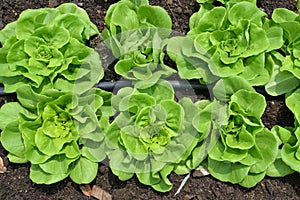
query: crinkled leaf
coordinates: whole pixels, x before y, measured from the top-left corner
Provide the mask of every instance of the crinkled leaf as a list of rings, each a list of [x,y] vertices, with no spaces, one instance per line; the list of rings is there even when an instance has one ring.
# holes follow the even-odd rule
[[[243,89],[241,89],[232,95],[230,100],[229,107],[235,111],[245,116],[253,116],[257,119],[260,119],[266,107],[266,102],[264,96],[256,92]],[[237,108],[237,109],[233,107],[233,103]]]

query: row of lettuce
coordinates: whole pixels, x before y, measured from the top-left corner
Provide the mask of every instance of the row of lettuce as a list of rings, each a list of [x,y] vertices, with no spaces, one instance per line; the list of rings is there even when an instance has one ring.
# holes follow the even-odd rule
[[[258,9],[254,0],[245,1],[233,0],[216,2],[199,0],[200,10],[190,18],[190,30],[186,36],[171,36],[172,21],[165,10],[157,6],[151,6],[147,0],[122,0],[109,7],[105,19],[107,27],[102,33],[105,42],[118,60],[115,65],[116,73],[133,82],[134,87],[124,87],[115,94],[94,87],[103,77],[104,73],[98,53],[86,45],[87,40],[99,33],[97,27],[92,23],[84,10],[71,3],[63,4],[56,8],[46,8],[24,11],[16,21],[9,24],[0,32],[0,81],[5,87],[7,93],[17,93],[18,102],[5,103],[0,110],[1,145],[8,151],[8,157],[11,162],[18,163],[31,162],[30,177],[34,182],[42,184],[51,184],[69,177],[77,184],[89,183],[96,178],[99,163],[107,159],[112,172],[124,181],[136,176],[141,183],[152,186],[156,191],[167,192],[173,187],[168,177],[170,173],[186,174],[200,165],[206,166],[211,175],[222,181],[239,184],[245,187],[253,187],[266,176],[281,177],[300,170],[300,113],[296,111],[300,105],[300,91],[298,87],[300,75],[299,37],[297,33],[300,28],[299,15],[286,9],[275,9],[271,19],[267,18],[265,13]],[[286,127],[274,126],[271,131],[265,127],[261,119],[266,107],[265,97],[254,90],[254,86],[264,87],[269,94],[275,96],[286,94],[286,106],[295,114],[295,127]],[[194,102],[188,97],[176,100],[173,86],[165,79],[177,73],[183,80],[197,79],[204,84],[212,84],[213,99]],[[176,68],[167,64],[167,56],[176,64]]]

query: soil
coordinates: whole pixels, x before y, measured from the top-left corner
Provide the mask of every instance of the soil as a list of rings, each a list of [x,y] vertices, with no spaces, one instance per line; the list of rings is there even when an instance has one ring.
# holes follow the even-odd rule
[[[159,193],[147,186],[140,184],[135,177],[125,182],[119,181],[117,177],[112,174],[109,168],[104,164],[100,164],[98,175],[91,185],[97,185],[111,194],[114,199],[144,199],[151,200],[170,199],[187,200],[192,199],[196,200],[213,199],[300,199],[300,175],[296,173],[290,175],[282,178],[271,178],[267,177],[250,190],[233,184],[220,182],[211,176],[199,177],[195,174],[191,176],[179,194],[175,196],[174,195],[184,177],[174,174],[170,174],[170,180],[174,183],[174,187],[170,192],[164,193]],[[10,163],[6,157],[7,153],[0,144],[0,157],[3,159],[8,171],[0,175],[0,199],[14,199],[18,200],[29,199],[35,200],[36,199],[44,200],[49,199],[90,199],[83,195],[78,185],[74,184],[70,179],[66,179],[58,183],[50,185],[38,185],[33,183],[29,178],[29,164],[16,164]],[[188,21],[190,16],[200,8],[195,0],[162,0],[158,1],[150,0],[150,4],[161,6],[167,10],[173,21],[173,29],[181,34],[185,34],[188,30]],[[16,20],[21,11],[29,8],[54,7],[62,3],[70,1],[58,0],[1,0],[0,5],[0,29],[10,22]],[[263,117],[264,124],[269,128],[277,124],[284,126],[289,125],[293,125],[293,116],[288,110],[284,104],[284,97],[274,98],[267,96],[267,107]],[[109,5],[117,1],[109,0],[106,2],[102,0],[77,0],[72,1],[87,11],[91,19],[98,27],[100,32],[105,28],[104,17]],[[119,78],[113,72],[110,57],[110,52],[98,45],[103,41],[100,36],[90,40],[90,46],[96,48],[105,60],[104,65],[106,72],[105,80],[116,80]],[[296,0],[258,0],[258,6],[270,16],[274,8],[283,7],[296,11]],[[16,101],[16,97],[12,95],[0,97],[0,106],[9,101]]]

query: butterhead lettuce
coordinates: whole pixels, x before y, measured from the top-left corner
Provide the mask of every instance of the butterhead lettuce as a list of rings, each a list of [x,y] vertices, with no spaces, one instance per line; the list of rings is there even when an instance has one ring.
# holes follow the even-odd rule
[[[246,87],[247,82],[249,87],[239,88],[238,78],[233,79],[233,81],[228,78],[218,82],[214,92],[221,95],[219,91],[221,83],[225,85],[223,89],[228,93],[228,98],[220,99],[223,101],[225,100],[227,107],[226,117],[224,123],[220,125],[220,137],[217,143],[208,154],[208,169],[211,175],[223,181],[238,184],[248,188],[254,186],[263,179],[266,174],[268,167],[274,163],[278,153],[278,142],[275,134],[264,127],[261,120],[266,104],[264,97],[260,94],[250,89],[251,88],[247,80],[244,83]]]
[[[27,10],[21,13],[18,20],[7,25],[4,29],[0,31],[0,41],[2,45],[0,49],[0,82],[4,84],[6,93],[15,92],[17,88],[23,85],[28,85],[41,90],[50,88],[54,88],[79,93],[84,92],[98,82],[103,76],[103,71],[99,55],[92,49],[86,46],[85,43],[90,37],[99,33],[96,27],[90,20],[86,12],[74,4],[69,3],[63,4],[56,8],[44,8],[32,10]],[[76,84],[76,89],[74,89],[74,84]]]
[[[30,177],[33,182],[41,184],[51,184],[59,181],[69,176],[76,184],[89,183],[96,177],[98,169],[98,162],[102,161],[106,155],[104,136],[103,132],[108,123],[109,114],[107,107],[110,101],[110,93],[97,89],[91,89],[80,96],[52,89],[40,93],[36,93],[28,86],[24,86],[16,91],[17,92],[20,103],[14,102],[5,104],[0,110],[1,116],[1,122],[0,127],[2,131],[0,139],[2,146],[9,152],[8,157],[11,162],[20,163],[31,162]]]
[[[267,84],[273,72],[274,62],[271,52],[280,48],[283,44],[283,32],[280,26],[265,18],[266,14],[259,9],[253,2],[243,1],[230,1],[224,6],[214,6],[211,4],[202,4],[199,11],[193,14],[189,21],[190,30],[186,36],[190,39],[186,42],[179,37],[170,38],[167,50],[172,60],[176,62],[180,77],[189,79],[194,78],[200,79],[202,83],[211,83],[223,77],[241,76],[250,82],[250,84],[255,86]]]
[[[191,124],[199,108],[190,100],[185,98],[178,102],[174,102],[174,92],[170,84],[166,81],[159,81],[158,83],[147,89],[122,88],[117,95],[112,97],[112,105],[116,110],[116,115],[107,132],[108,144],[110,151],[108,155],[112,172],[122,180],[126,180],[136,175],[141,183],[152,186],[155,190],[163,192],[169,191],[172,187],[172,183],[168,180],[168,175],[173,171],[180,174],[185,173],[194,165],[186,162],[193,150],[199,143],[205,139],[209,132],[209,127],[202,128],[202,132],[198,132]],[[195,154],[194,159],[199,158],[204,158]],[[204,107],[208,104],[204,101],[202,107]],[[204,121],[210,120],[206,118]]]
[[[143,1],[122,0],[112,5],[109,9],[105,17],[105,21],[108,28],[101,32],[107,46],[111,49],[114,56],[119,59],[115,66],[116,73],[127,79],[132,80],[136,87],[141,88],[147,88],[154,84],[161,78],[165,78],[175,73],[175,70],[164,64],[164,59],[165,55],[163,51],[164,45],[164,41],[171,33],[172,22],[170,17],[164,9],[158,6],[151,6],[147,0]]]

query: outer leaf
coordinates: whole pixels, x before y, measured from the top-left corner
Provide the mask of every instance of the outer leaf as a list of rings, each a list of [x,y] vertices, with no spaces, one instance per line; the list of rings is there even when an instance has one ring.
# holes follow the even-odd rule
[[[3,46],[5,42],[5,41],[9,39],[11,36],[15,35],[15,30],[16,22],[12,22],[8,24],[0,31],[0,41]]]
[[[236,92],[241,89],[249,90],[250,91],[254,91],[254,90],[246,80],[242,78],[238,77],[232,77],[228,78],[224,78],[217,82],[213,89],[213,93],[216,99],[223,101],[228,101],[231,96]]]
[[[300,89],[297,89],[296,91],[286,98],[286,104],[289,109],[293,112],[297,121],[300,122],[300,113],[298,112],[300,105],[300,100],[299,102],[300,96]]]
[[[243,115],[248,116],[253,116],[257,118],[258,119],[260,119],[265,110],[266,106],[266,104],[264,96],[260,94],[253,91],[249,91],[242,89],[233,94],[231,97],[230,105],[229,106],[233,105],[235,103]]]
[[[84,157],[81,157],[75,164],[73,169],[71,170],[70,177],[72,180],[73,181],[78,184],[87,184],[91,183],[96,176],[98,171],[98,163],[93,162],[88,159]]]
[[[211,175],[220,180],[225,182],[238,183],[239,183],[245,179],[245,178],[248,174],[250,167],[238,163],[222,162],[216,161],[212,159],[209,156],[208,161],[208,169]]]
[[[25,115],[30,113],[25,109],[19,103],[15,102],[11,102],[3,105],[0,110],[0,129],[2,130],[6,129],[5,128],[8,124],[18,120],[18,115],[21,113],[25,114]]]
[[[250,172],[254,173],[258,173],[262,172],[266,170],[270,164],[274,162],[278,153],[278,150],[277,141],[275,137],[271,132],[266,129],[263,129],[263,130],[255,134],[255,139],[257,147],[259,150],[262,156],[262,159],[257,161],[256,164],[252,165],[250,171]]]
[[[266,173],[264,172],[256,174],[251,174],[251,173],[246,176],[245,179],[239,184],[242,185],[244,187],[249,188],[253,187],[264,178]]]
[[[23,141],[21,132],[19,130],[18,125],[18,121],[13,121],[8,124],[7,124],[5,128],[1,134],[0,140],[3,147],[12,154],[17,157],[22,158],[20,159],[25,159],[25,147]]]
[[[162,8],[157,6],[144,5],[139,8],[137,13],[140,20],[147,23],[151,24],[154,26],[159,28],[170,29],[172,28],[172,22],[170,17],[166,11]]]
[[[261,17],[266,16],[266,14],[258,9],[256,5],[252,3],[244,1],[242,1],[242,2],[234,4],[228,13],[228,19],[233,25],[237,25],[240,20],[243,19],[249,20],[254,22],[258,24],[261,19]]]
[[[43,171],[38,165],[32,164],[30,170],[30,179],[36,183],[39,184],[52,184],[60,181],[64,179],[69,175],[67,174],[60,174],[52,175],[54,174],[49,174]]]
[[[300,164],[300,160],[297,159],[295,155],[296,151],[297,151],[297,147],[292,147],[289,145],[284,145],[284,148],[283,146],[281,153],[282,151],[281,156],[282,154],[282,159],[284,162],[285,163],[292,169],[296,171],[299,171]]]
[[[39,164],[39,166],[44,172],[55,175],[60,174],[68,174],[69,172],[69,165],[76,159],[68,159],[66,156],[62,154],[63,155],[57,155],[53,157],[52,157],[44,163]]]
[[[283,177],[293,173],[294,171],[286,164],[285,163],[282,159],[276,159],[275,162],[270,165],[267,170],[266,175],[272,177]]]
[[[74,4],[70,3],[65,3],[56,8],[63,14],[67,14],[71,13],[75,14],[79,19],[80,17],[80,21],[82,21],[84,25],[83,34],[82,32],[83,38],[83,40],[89,40],[91,36],[93,36],[99,34],[99,32],[96,25],[91,22],[88,15],[86,11],[81,8],[80,8]],[[68,29],[71,33],[72,35],[72,29]],[[74,20],[77,18],[73,19]],[[67,26],[66,28],[68,28]]]
[[[299,86],[300,80],[297,78],[291,73],[287,71],[281,71],[277,68],[279,67],[275,67],[274,72],[273,70],[273,75],[268,83],[265,87],[267,93],[273,96],[277,96],[290,92]]]
[[[297,14],[292,11],[289,10],[285,8],[276,8],[273,13],[272,15],[272,19],[277,23],[280,23],[290,21],[295,21],[295,20],[298,16]]]

